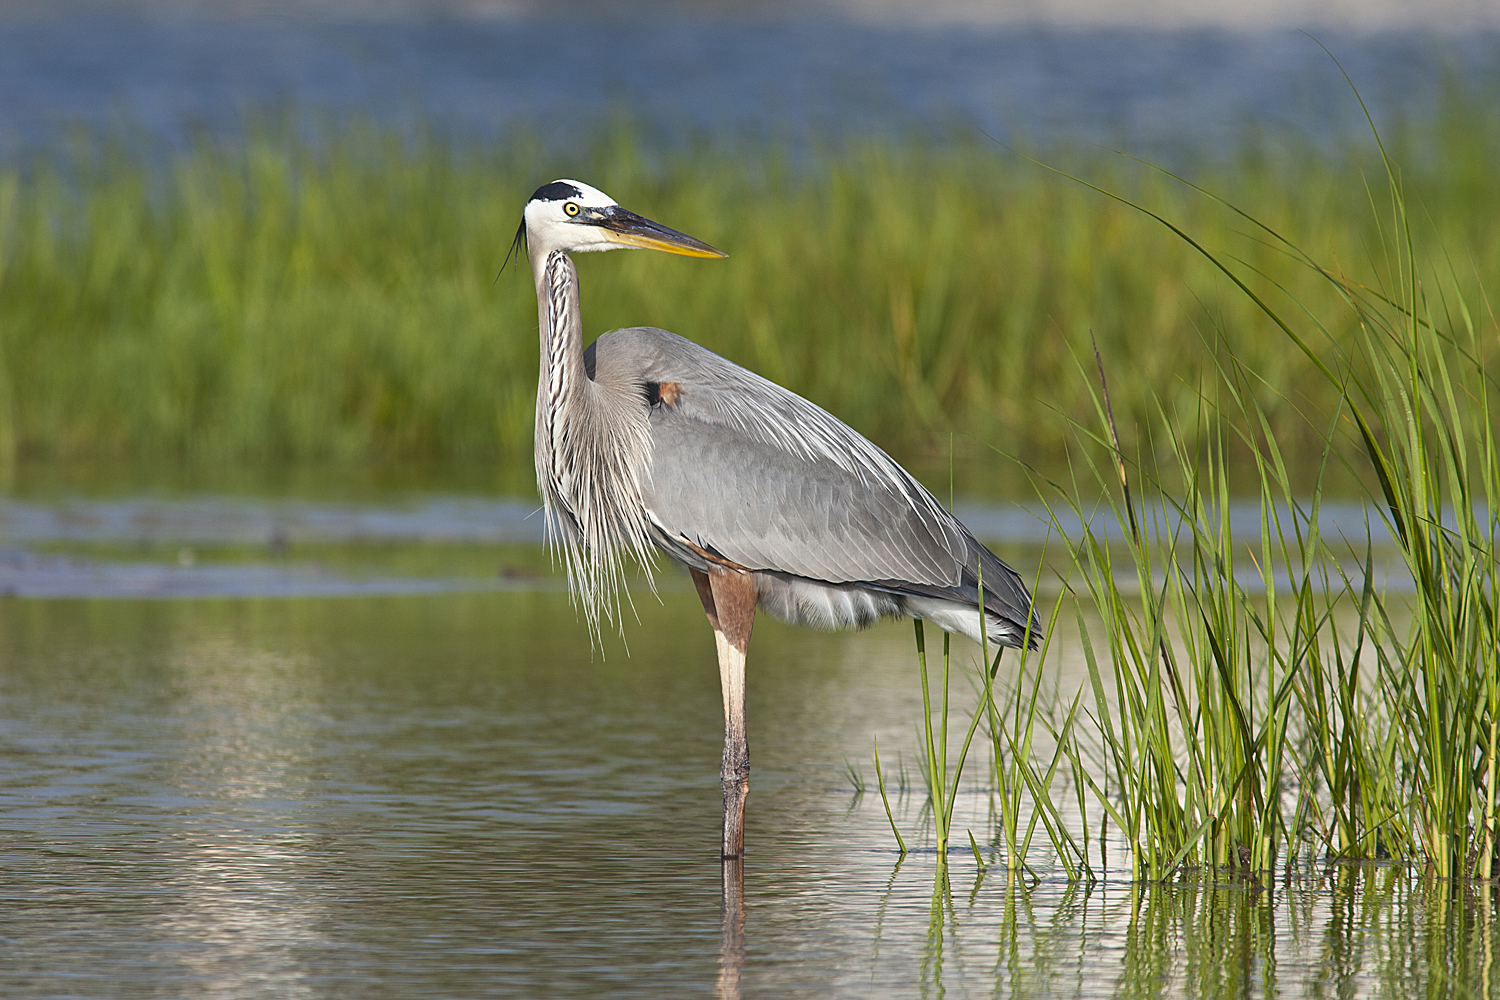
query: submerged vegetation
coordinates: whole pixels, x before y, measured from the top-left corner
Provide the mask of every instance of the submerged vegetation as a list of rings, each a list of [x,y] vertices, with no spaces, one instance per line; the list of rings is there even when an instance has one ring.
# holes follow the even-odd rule
[[[1135,162],[1103,150],[1046,151],[1044,159],[1176,219],[1216,252],[1240,263],[1245,282],[1261,296],[1283,290],[1333,325],[1312,358],[1294,349],[1272,321],[1188,245],[1166,240],[1152,220],[975,136],[846,142],[815,150],[707,144],[655,159],[621,126],[597,148],[558,160],[519,138],[483,148],[335,123],[319,129],[262,126],[235,148],[206,141],[165,162],[99,138],[82,137],[63,154],[0,168],[0,457],[233,461],[526,458],[537,364],[534,300],[523,268],[497,276],[524,200],[538,184],[561,174],[590,180],[636,210],[725,248],[728,262],[676,261],[623,252],[590,258],[583,295],[588,337],[618,325],[656,324],[681,332],[815,400],[906,460],[946,452],[954,428],[963,466],[974,466],[986,441],[1036,461],[1057,453],[1094,405],[1073,361],[1095,339],[1114,378],[1114,404],[1129,451],[1164,412],[1184,436],[1194,433],[1195,393],[1229,352],[1261,381],[1246,387],[1286,451],[1315,460],[1321,444],[1298,410],[1329,411],[1339,391],[1318,369],[1359,335],[1357,313],[1334,314],[1341,290],[1243,221]],[[1244,151],[1189,165],[1193,177],[1319,257],[1350,283],[1379,284],[1383,235],[1359,178],[1382,170],[1362,144],[1261,139]],[[1462,246],[1451,273],[1467,302],[1500,280],[1500,117],[1490,105],[1455,94],[1436,122],[1396,129],[1404,186],[1423,223],[1413,234],[1419,257]],[[1226,333],[1205,352],[1204,330]]]
[[[1423,252],[1435,238],[1395,160],[1381,147],[1382,173],[1365,181],[1379,242],[1366,248],[1376,272],[1365,282],[1310,253],[1254,212],[1185,181],[1183,189],[1253,230],[1332,296],[1331,307],[1280,281],[1271,295],[1257,291],[1258,264],[1216,251],[1169,210],[1122,195],[1116,200],[1163,226],[1225,276],[1325,384],[1299,408],[1322,453],[1310,487],[1296,481],[1271,409],[1259,394],[1267,379],[1237,348],[1211,349],[1233,337],[1226,320],[1203,338],[1215,366],[1199,373],[1187,398],[1154,392],[1146,434],[1128,446],[1117,432],[1113,385],[1098,354],[1079,360],[1082,382],[1096,369],[1092,420],[1073,422],[1072,479],[1037,482],[1067,553],[1061,602],[1072,602],[1088,674],[1087,724],[1078,725],[1076,701],[1049,737],[1068,759],[1076,789],[1093,792],[1078,814],[1101,810],[1129,845],[1132,873],[1160,879],[1191,863],[1252,874],[1292,865],[1299,856],[1420,862],[1436,878],[1491,880],[1497,872],[1497,767],[1500,763],[1500,384],[1495,381],[1500,329],[1483,289],[1446,254]],[[1327,472],[1341,466],[1355,474],[1400,553],[1401,566],[1389,580],[1377,579],[1370,525],[1362,537],[1325,537],[1318,513]],[[1059,824],[1054,792],[1033,763],[1025,773],[1032,825],[1041,818],[1070,877],[1088,874],[1087,854]],[[1233,457],[1249,456],[1259,501],[1258,542],[1247,545],[1230,527]],[[1015,778],[997,781],[1000,813],[991,842],[1015,860]],[[1028,752],[1037,717],[1033,706],[1006,740],[1012,757]],[[996,715],[994,688],[985,678],[974,719]],[[1023,665],[1015,705],[1027,685]]]

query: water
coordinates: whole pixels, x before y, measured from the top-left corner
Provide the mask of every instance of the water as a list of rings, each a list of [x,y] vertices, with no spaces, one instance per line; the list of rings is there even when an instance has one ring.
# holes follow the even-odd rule
[[[183,496],[122,495],[0,498],[0,595],[23,597],[281,597],[454,592],[459,590],[560,589],[565,585],[539,550],[544,540],[543,522],[536,500],[439,493],[409,493],[384,499],[340,502],[200,493]],[[980,539],[1025,564],[1038,557],[1059,528],[1076,538],[1083,520],[1064,506],[1055,513],[1056,525],[1038,502],[959,500],[953,510]],[[1367,538],[1378,558],[1374,566],[1376,585],[1390,592],[1408,589],[1412,583],[1378,511],[1361,502],[1324,500],[1318,514],[1322,535],[1348,541],[1346,573],[1361,575]],[[1260,541],[1261,511],[1257,501],[1236,501],[1229,510],[1233,538],[1248,546],[1240,570],[1247,587],[1263,586],[1248,547]],[[1150,503],[1144,504],[1146,531],[1165,539],[1179,518]],[[1050,577],[1067,569],[1056,552],[1042,589],[1056,587]],[[1108,511],[1095,511],[1097,530],[1105,531]],[[1290,531],[1291,513],[1281,504],[1278,515]]]
[[[0,21],[0,161],[56,143],[73,124],[131,133],[154,150],[181,146],[197,133],[236,135],[249,114],[280,109],[343,121],[352,117],[488,140],[524,126],[561,151],[595,139],[608,115],[623,114],[641,127],[643,149],[672,144],[695,132],[741,137],[859,135],[937,127],[1013,140],[1114,142],[1153,156],[1238,149],[1251,125],[1282,127],[1321,142],[1364,128],[1362,115],[1337,68],[1315,41],[1295,31],[1306,19],[1273,17],[1231,30],[1199,17],[1188,30],[1165,30],[1112,16],[1083,23],[983,18],[974,23],[920,17],[928,5],[910,6],[887,19],[861,18],[840,7],[787,8],[772,18],[748,6],[718,17],[583,4],[554,14],[400,10],[383,17],[357,5],[329,4],[315,16],[222,17],[192,6],[144,3],[138,7],[71,5]],[[1455,20],[1433,10],[1418,30],[1321,25],[1317,35],[1342,59],[1380,121],[1429,109],[1450,77],[1493,82],[1500,67],[1500,20],[1490,15]]]
[[[754,772],[743,877],[743,945],[723,935],[718,834],[719,693],[709,633],[688,589],[670,585],[628,630],[631,656],[613,639],[594,655],[563,594],[514,592],[428,596],[170,601],[13,599],[0,602],[0,804],[5,878],[0,888],[1,992],[10,997],[710,996],[809,997],[1212,995],[1487,995],[1490,902],[1392,868],[1300,865],[1263,886],[1191,876],[1159,887],[1130,884],[1117,851],[1098,886],[1069,886],[1039,850],[1037,880],[1017,885],[955,853],[945,885],[921,844],[912,795],[898,800],[898,818],[920,850],[900,863],[876,795],[855,796],[843,772],[846,755],[869,775],[872,740],[878,734],[888,764],[902,747],[908,766],[919,705],[906,627],[824,636],[760,623],[752,646],[749,697]],[[961,822],[983,836],[983,802],[964,801]]]
[[[19,997],[706,996],[807,997],[1215,995],[1488,995],[1491,900],[1480,890],[1427,883],[1407,868],[1298,862],[1261,885],[1195,871],[1163,886],[1131,883],[1119,843],[1108,841],[1094,886],[1069,885],[1039,833],[1032,879],[978,871],[965,846],[940,875],[919,798],[910,787],[920,703],[908,625],[822,635],[760,619],[751,648],[748,699],[753,768],[745,864],[727,883],[717,857],[722,717],[711,636],[686,578],[664,573],[657,598],[637,588],[635,620],[596,649],[532,541],[526,504],[442,495],[363,503],[199,496],[8,498],[0,509],[12,558],[189,573],[213,566],[239,597],[180,576],[187,600],[141,600],[104,586],[71,597],[0,598],[0,939],[6,943],[0,994]],[[900,860],[873,782],[872,750],[877,737],[911,855]],[[286,596],[262,571],[320,561],[327,589]],[[995,863],[986,799],[967,791],[958,805],[960,840],[971,829]],[[1078,650],[1063,642],[1049,666],[1065,695],[1084,681]],[[393,592],[373,596],[359,586],[374,576]],[[970,698],[961,682],[954,735]],[[856,794],[847,767],[871,787]]]

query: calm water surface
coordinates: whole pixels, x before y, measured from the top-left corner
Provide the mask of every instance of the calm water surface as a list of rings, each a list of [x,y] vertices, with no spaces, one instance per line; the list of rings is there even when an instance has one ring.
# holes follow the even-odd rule
[[[1019,141],[1125,143],[1135,152],[1215,154],[1240,150],[1253,127],[1276,127],[1317,141],[1364,130],[1364,118],[1337,69],[1315,42],[1277,20],[1253,30],[1068,27],[1038,23],[947,23],[920,19],[928,4],[913,4],[890,23],[851,18],[817,5],[714,4],[647,13],[614,3],[561,11],[462,16],[417,4],[381,17],[358,4],[315,3],[304,17],[255,17],[254,6],[147,2],[38,5],[18,16],[0,9],[0,160],[22,161],[36,149],[59,145],[74,125],[129,134],[157,149],[180,148],[204,133],[236,136],[257,113],[307,112],[336,121],[360,119],[489,140],[521,127],[566,153],[598,139],[598,123],[621,115],[639,126],[643,149],[670,146],[699,133],[752,139],[887,134],[937,127]],[[1461,79],[1486,87],[1500,74],[1500,36],[1493,16],[1479,20],[1489,28],[1466,31],[1434,10],[1420,31],[1315,29],[1349,70],[1379,121],[1428,114],[1448,81]]]
[[[1264,886],[1192,872],[1170,885],[1132,885],[1117,844],[1106,844],[1100,884],[1070,887],[1043,848],[1034,854],[1038,878],[1017,885],[957,852],[943,874],[923,842],[919,796],[894,788],[898,821],[918,849],[900,863],[878,795],[853,793],[845,760],[870,779],[874,738],[891,772],[911,763],[921,710],[908,626],[892,625],[857,634],[815,634],[760,620],[750,656],[749,705],[754,772],[743,877],[743,923],[723,924],[717,772],[723,722],[711,637],[685,578],[664,576],[659,600],[637,591],[638,619],[594,649],[538,550],[502,539],[348,541],[313,549],[335,577],[376,561],[390,579],[500,580],[504,587],[453,587],[448,593],[183,599],[0,599],[0,941],[0,992],[7,996],[324,997],[853,996],[1465,996],[1488,995],[1492,903],[1477,890],[1427,884],[1405,868],[1297,864]],[[990,841],[986,802],[976,791],[960,803],[959,827]],[[129,555],[179,566],[171,530]],[[1065,693],[1081,679],[1066,643],[1052,666]],[[224,556],[229,567],[301,558],[300,540],[287,553]],[[108,564],[108,551],[65,557]],[[530,565],[504,578],[495,565]]]

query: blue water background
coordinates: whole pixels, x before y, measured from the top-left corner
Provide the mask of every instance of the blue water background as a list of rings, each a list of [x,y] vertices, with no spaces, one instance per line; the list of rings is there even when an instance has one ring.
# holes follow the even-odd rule
[[[825,13],[756,21],[674,15],[456,18],[226,18],[193,14],[70,11],[59,16],[0,18],[0,162],[56,147],[77,126],[125,135],[155,150],[178,148],[198,134],[233,137],[266,111],[432,130],[460,139],[494,140],[522,127],[554,146],[588,142],[611,116],[625,117],[667,143],[698,135],[805,139],[929,129],[980,132],[1008,141],[1110,143],[1155,155],[1238,150],[1265,126],[1322,140],[1363,127],[1361,109],[1322,43],[1338,56],[1381,123],[1430,112],[1445,86],[1458,82],[1486,94],[1500,78],[1500,32],[1320,32],[1318,38],[1280,26],[1263,32],[866,23]]]

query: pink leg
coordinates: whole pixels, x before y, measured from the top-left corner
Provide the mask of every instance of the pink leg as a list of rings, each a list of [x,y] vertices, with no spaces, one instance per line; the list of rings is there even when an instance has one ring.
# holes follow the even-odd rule
[[[727,859],[740,858],[743,852],[744,807],[749,785],[748,745],[745,716],[745,672],[746,652],[753,624],[758,593],[754,578],[749,572],[715,567],[707,573],[692,571],[695,584],[714,631],[720,669],[725,721],[725,742],[721,771],[724,806],[722,856]]]

